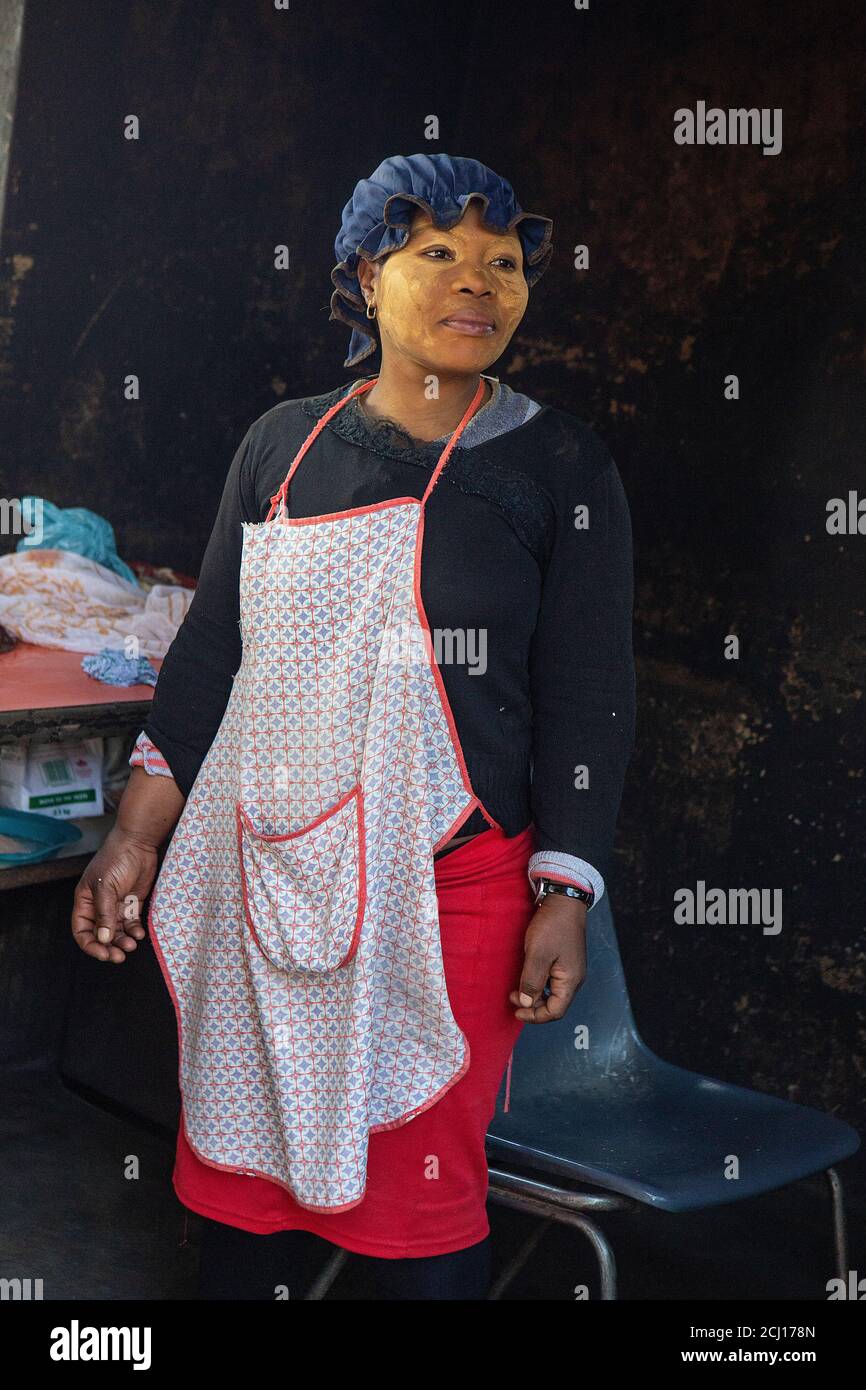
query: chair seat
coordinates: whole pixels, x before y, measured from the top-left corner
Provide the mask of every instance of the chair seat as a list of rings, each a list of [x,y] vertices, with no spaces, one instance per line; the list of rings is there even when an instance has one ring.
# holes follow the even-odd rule
[[[859,1149],[859,1133],[846,1123],[817,1110],[681,1069],[654,1056],[639,1042],[638,1051],[619,1063],[609,1060],[603,1075],[589,1071],[589,1060],[551,1066],[545,1077],[531,1066],[520,1078],[521,1049],[515,1050],[514,1067],[520,1084],[512,1089],[509,1112],[502,1111],[501,1099],[487,1135],[487,1151],[491,1159],[582,1180],[664,1210],[681,1211],[728,1203],[771,1190],[823,1170]],[[726,1177],[732,1155],[739,1160],[739,1177]]]

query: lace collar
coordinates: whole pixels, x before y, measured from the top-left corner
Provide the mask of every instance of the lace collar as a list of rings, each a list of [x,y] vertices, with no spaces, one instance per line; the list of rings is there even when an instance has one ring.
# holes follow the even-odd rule
[[[523,544],[542,566],[549,551],[555,524],[554,510],[548,495],[527,475],[493,459],[484,445],[494,448],[499,439],[507,438],[508,430],[474,447],[457,444],[440,478],[468,495],[480,496],[498,508]],[[347,442],[389,458],[432,472],[441,455],[448,435],[432,441],[418,441],[394,421],[368,418],[355,399],[347,403],[328,423],[327,427]],[[318,420],[350,390],[368,377],[356,378],[352,383],[302,401],[303,412]],[[492,408],[501,400],[498,388],[482,410]]]
[[[349,402],[329,423],[329,427],[349,442],[371,449],[385,456],[408,462],[406,454],[414,454],[418,457],[410,461],[435,466],[450,435],[446,434],[431,441],[418,440],[396,421],[389,418],[374,418],[366,414],[357,397]],[[327,393],[306,399],[303,408],[308,415],[319,418],[360,382],[374,379],[369,374]],[[499,408],[501,401],[500,383],[494,378],[485,378],[493,384],[493,394],[473,418]],[[466,447],[458,442],[454,450]]]

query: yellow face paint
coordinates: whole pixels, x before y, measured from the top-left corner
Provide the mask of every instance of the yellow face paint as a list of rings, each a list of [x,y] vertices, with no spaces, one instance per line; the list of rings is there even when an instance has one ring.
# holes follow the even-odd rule
[[[446,231],[436,227],[425,209],[417,209],[407,243],[375,266],[371,286],[375,298],[384,370],[392,353],[414,361],[432,373],[454,374],[482,372],[503,353],[525,313],[529,291],[523,271],[523,250],[518,234],[496,232],[482,225],[480,205],[474,200],[469,203],[461,220]],[[443,319],[462,313],[488,314],[494,319],[494,332],[477,335],[460,332],[444,325]]]

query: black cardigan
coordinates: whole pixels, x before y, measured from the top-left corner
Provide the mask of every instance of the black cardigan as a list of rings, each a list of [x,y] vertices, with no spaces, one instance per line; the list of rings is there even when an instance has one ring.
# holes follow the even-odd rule
[[[439,664],[473,789],[510,837],[534,822],[537,848],[575,855],[606,876],[611,863],[615,825],[635,732],[635,680],[632,641],[633,576],[630,514],[620,475],[606,446],[588,425],[564,410],[544,405],[529,421],[472,448],[456,447],[427,502],[420,589],[432,635],[468,632],[477,641],[458,662],[444,640]],[[254,420],[234,455],[190,610],[165,656],[144,731],[163,754],[182,793],[188,795],[222,719],[241,656],[238,583],[243,521],[262,521],[304,440],[326,410],[357,383],[359,378],[321,396],[284,401]],[[353,400],[330,421],[297,467],[288,491],[289,516],[314,516],[406,496],[421,497],[443,444],[417,444],[382,422],[372,423]],[[477,810],[458,833],[487,828]]]

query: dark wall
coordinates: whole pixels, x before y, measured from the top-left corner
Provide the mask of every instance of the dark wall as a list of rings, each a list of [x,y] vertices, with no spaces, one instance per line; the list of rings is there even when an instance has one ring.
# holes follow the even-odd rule
[[[352,186],[389,154],[436,150],[474,156],[510,178],[525,209],[554,217],[555,254],[498,374],[519,390],[590,420],[614,451],[631,502],[637,575],[638,741],[624,794],[612,893],[639,1025],[651,1046],[670,1060],[862,1120],[866,1055],[864,913],[864,536],[828,536],[826,502],[864,483],[864,12],[860,0],[637,4],[462,5],[292,4],[136,0],[64,6],[29,0],[3,248],[0,389],[4,491],[95,508],[115,524],[120,554],[196,572],[232,452],[252,419],[282,398],[327,390],[346,380],[347,329],[328,322],[334,235]],[[674,144],[673,111],[696,104],[783,108],[783,150]],[[697,883],[783,890],[784,927],[676,925],[672,894]],[[140,374],[142,400],[123,400],[124,373]],[[273,246],[289,243],[291,273],[273,270]],[[123,140],[121,122],[131,112],[141,119],[141,140]],[[590,270],[573,270],[572,247],[590,245]],[[723,397],[726,373],[740,377],[740,400]],[[439,141],[424,138],[429,114],[440,118]],[[739,660],[724,657],[727,635],[740,638]]]

